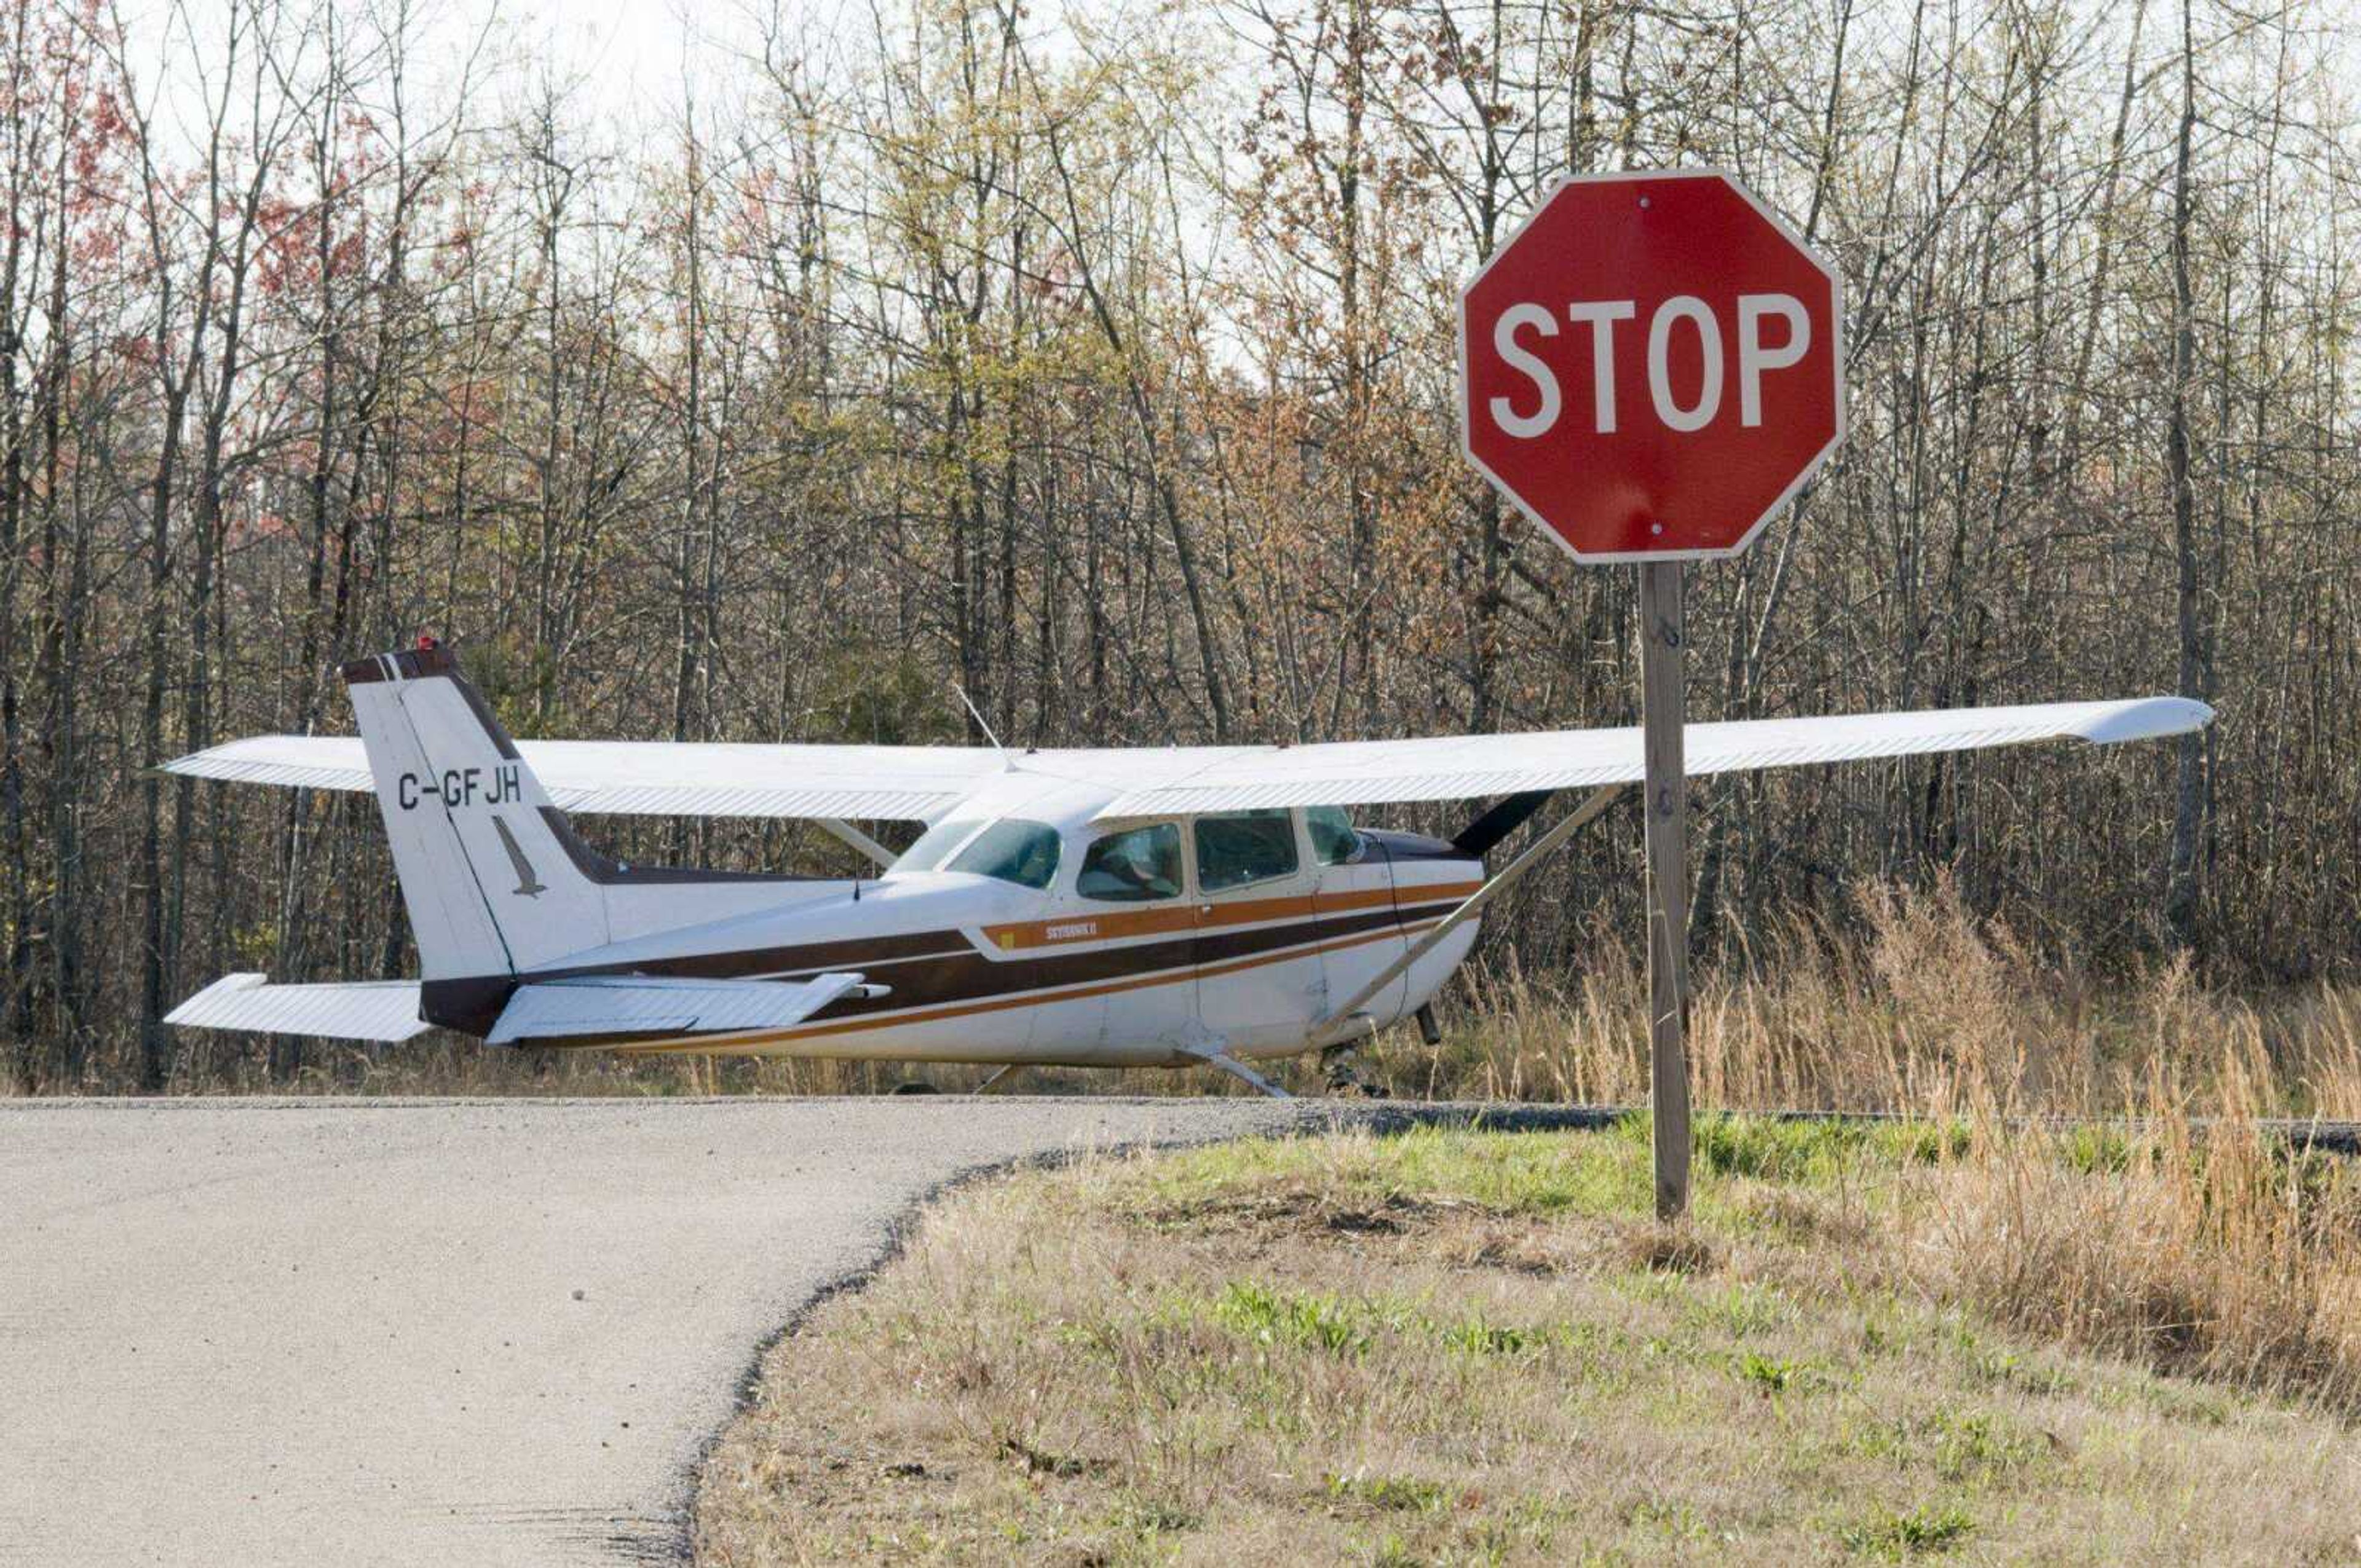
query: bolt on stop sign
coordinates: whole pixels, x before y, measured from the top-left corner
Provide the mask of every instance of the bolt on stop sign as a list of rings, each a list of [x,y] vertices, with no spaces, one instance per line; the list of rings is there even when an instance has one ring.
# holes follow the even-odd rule
[[[1499,487],[1585,563],[1723,556],[1740,553],[1843,437],[1841,291],[1837,273],[1735,180],[1716,170],[1684,170],[1571,177],[1560,182],[1463,291],[1460,305],[1462,424],[1466,455]]]

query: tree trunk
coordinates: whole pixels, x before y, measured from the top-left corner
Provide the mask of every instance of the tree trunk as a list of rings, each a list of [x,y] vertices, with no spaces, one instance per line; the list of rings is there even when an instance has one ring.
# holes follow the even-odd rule
[[[2195,120],[2192,0],[2182,0],[2181,107],[2175,150],[2170,252],[2173,279],[2171,367],[2167,457],[2174,530],[2178,652],[2176,689],[2181,696],[2203,697],[2202,624],[2189,408],[2196,349],[2195,318],[2190,253],[2192,219],[2191,155]],[[2174,821],[2165,914],[2174,941],[2192,946],[2198,937],[2199,869],[2206,792],[2204,736],[2191,732],[2178,740]]]

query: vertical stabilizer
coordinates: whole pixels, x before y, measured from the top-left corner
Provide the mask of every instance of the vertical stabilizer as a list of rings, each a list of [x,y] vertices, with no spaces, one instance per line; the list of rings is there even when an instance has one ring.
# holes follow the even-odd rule
[[[571,828],[447,649],[431,646],[351,662],[343,670],[373,776],[374,786],[427,981],[520,972],[609,941],[606,898],[571,842]]]

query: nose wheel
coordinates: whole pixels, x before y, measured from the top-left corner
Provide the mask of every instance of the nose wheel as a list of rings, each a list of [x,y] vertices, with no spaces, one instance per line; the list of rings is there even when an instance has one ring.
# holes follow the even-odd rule
[[[1372,1099],[1389,1098],[1390,1092],[1387,1088],[1362,1076],[1357,1069],[1356,1050],[1362,1040],[1356,1039],[1323,1047],[1320,1054],[1321,1064],[1324,1073],[1326,1092],[1333,1096],[1356,1096]]]

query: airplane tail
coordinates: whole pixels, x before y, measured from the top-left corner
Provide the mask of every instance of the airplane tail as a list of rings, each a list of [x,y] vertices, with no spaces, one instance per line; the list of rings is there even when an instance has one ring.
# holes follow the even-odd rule
[[[608,911],[600,883],[615,870],[583,845],[448,649],[433,645],[348,662],[343,669],[426,981],[520,972],[609,941]]]
[[[642,972],[614,958],[614,944],[676,931],[689,932],[783,902],[793,883],[807,896],[825,897],[846,884],[830,880],[619,865],[583,843],[449,650],[431,644],[347,663],[342,668],[421,962],[419,981],[271,985],[262,974],[228,975],[185,1002],[164,1021],[188,1026],[399,1042],[439,1024],[504,1044],[540,1041],[580,1043],[774,1029],[793,1025],[863,983],[858,972],[822,972],[799,980],[719,980]]]

